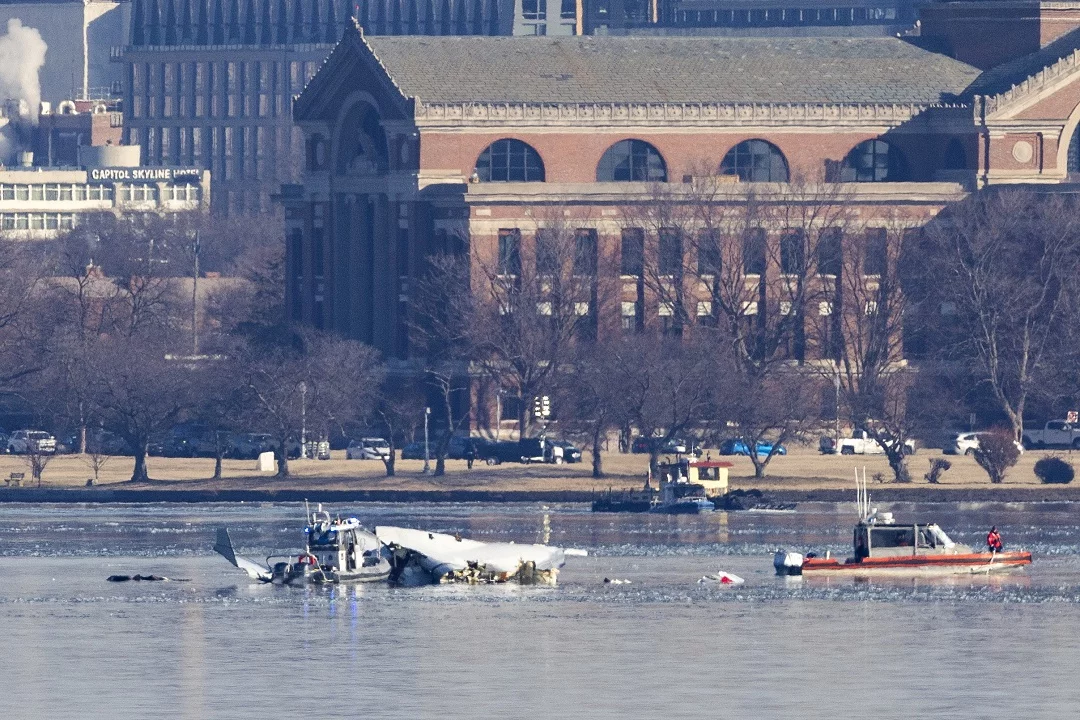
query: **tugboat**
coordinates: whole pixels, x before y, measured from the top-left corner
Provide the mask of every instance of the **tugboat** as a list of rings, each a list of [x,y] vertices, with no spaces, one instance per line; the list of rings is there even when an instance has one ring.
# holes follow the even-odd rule
[[[264,565],[236,555],[227,528],[218,528],[214,549],[235,566],[245,571],[251,578],[278,585],[324,584],[383,581],[390,576],[391,566],[376,535],[364,529],[356,517],[333,520],[320,504],[315,512],[308,512],[308,521],[303,531],[304,549],[295,557],[271,562],[276,556],[269,556]]]
[[[727,461],[693,460],[678,456],[675,461],[658,462],[659,488],[654,488],[649,477],[643,489],[617,492],[609,490],[592,503],[592,512],[645,512],[665,514],[694,514],[716,510],[715,498],[726,495],[728,484],[728,469],[733,465]]]
[[[857,477],[857,503],[859,518],[853,533],[853,555],[843,560],[833,557],[827,552],[824,557],[779,550],[774,554],[774,567],[778,575],[794,575],[832,573],[859,575],[872,574],[978,574],[1002,571],[1030,564],[1032,560],[1030,551],[976,551],[969,546],[954,542],[936,523],[897,523],[891,513],[871,509],[864,479],[860,482]]]

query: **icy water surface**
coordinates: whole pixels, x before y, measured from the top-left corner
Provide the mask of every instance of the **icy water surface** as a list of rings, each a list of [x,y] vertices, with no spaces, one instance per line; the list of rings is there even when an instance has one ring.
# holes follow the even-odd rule
[[[936,520],[958,540],[978,545],[992,522],[1001,529],[1007,545],[1028,547],[1038,556],[1029,570],[999,577],[873,582],[776,579],[770,553],[778,546],[846,552],[853,512],[850,507],[805,504],[794,514],[721,513],[693,518],[592,514],[580,505],[365,505],[330,509],[359,516],[365,524],[402,524],[489,540],[542,541],[590,550],[589,558],[570,558],[557,588],[443,586],[395,590],[381,585],[302,589],[254,585],[210,550],[215,526],[227,523],[239,550],[254,557],[297,549],[303,511],[292,504],[49,506],[0,504],[0,718],[180,718],[361,717],[421,720],[455,718],[1068,718],[1080,716],[1080,520],[1070,504],[892,505],[897,516]],[[699,585],[698,577],[722,569],[747,578],[740,588]],[[186,582],[113,584],[107,575],[137,573],[183,578]],[[631,582],[605,586],[604,577]]]

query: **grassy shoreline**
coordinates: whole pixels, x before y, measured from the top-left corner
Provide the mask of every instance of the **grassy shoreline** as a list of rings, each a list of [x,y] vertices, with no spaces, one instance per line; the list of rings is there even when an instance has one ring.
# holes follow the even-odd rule
[[[75,455],[53,457],[45,469],[41,487],[31,486],[24,458],[0,455],[0,479],[12,472],[26,473],[25,487],[11,489],[0,484],[0,502],[126,502],[291,501],[305,498],[363,502],[587,502],[605,489],[639,488],[645,481],[648,457],[640,455],[604,454],[605,478],[592,479],[588,452],[583,463],[571,465],[477,465],[469,471],[463,461],[447,461],[447,475],[438,478],[422,474],[422,461],[399,461],[396,476],[387,478],[381,461],[347,461],[340,452],[328,461],[293,461],[291,478],[255,473],[252,461],[225,461],[222,480],[212,480],[213,460],[149,458],[151,477],[164,478],[142,483],[128,482],[134,460],[120,457],[109,459],[94,487],[86,487],[86,479],[92,475],[87,458]],[[949,457],[952,467],[935,486],[922,479],[932,458],[941,457],[940,451],[923,450],[910,460],[914,483],[870,482],[871,494],[881,502],[949,502],[986,501],[1009,502],[1080,502],[1080,479],[1073,485],[1044,485],[1033,475],[1034,462],[1050,452],[1026,452],[1002,484],[994,485],[969,457]],[[793,448],[788,455],[773,458],[765,478],[754,478],[749,458],[729,457],[732,490],[756,488],[787,502],[844,502],[852,500],[855,468],[866,468],[867,477],[892,478],[884,457],[821,456],[809,448]]]

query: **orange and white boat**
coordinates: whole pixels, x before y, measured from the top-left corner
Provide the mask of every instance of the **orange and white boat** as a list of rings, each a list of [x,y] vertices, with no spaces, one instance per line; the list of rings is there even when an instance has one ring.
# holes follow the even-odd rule
[[[834,558],[828,552],[822,557],[778,550],[773,558],[777,575],[830,574],[872,575],[887,574],[977,574],[1003,571],[1031,564],[1031,553],[1026,551],[977,551],[969,546],[955,542],[935,523],[899,523],[888,513],[870,509],[865,484],[857,481],[859,520],[853,531],[853,556],[844,559]]]

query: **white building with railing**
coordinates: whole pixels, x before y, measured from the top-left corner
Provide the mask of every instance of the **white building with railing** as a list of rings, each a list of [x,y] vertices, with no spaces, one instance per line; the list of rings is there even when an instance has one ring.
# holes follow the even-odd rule
[[[125,214],[132,213],[152,213],[163,214],[208,210],[210,194],[210,171],[199,168],[169,167],[143,167],[138,165],[140,150],[137,146],[80,147],[80,168],[56,168],[34,167],[28,153],[23,153],[18,167],[0,168],[0,238],[35,240],[51,239],[74,227],[86,216],[99,213]]]

